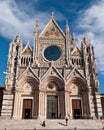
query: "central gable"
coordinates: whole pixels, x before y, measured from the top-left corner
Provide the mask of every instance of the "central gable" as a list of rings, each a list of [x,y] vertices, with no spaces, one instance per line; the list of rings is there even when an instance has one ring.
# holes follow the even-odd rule
[[[44,38],[48,39],[46,38],[53,39],[64,39],[65,37],[64,33],[62,31],[57,24],[54,19],[51,19],[49,22],[40,34],[39,38]]]

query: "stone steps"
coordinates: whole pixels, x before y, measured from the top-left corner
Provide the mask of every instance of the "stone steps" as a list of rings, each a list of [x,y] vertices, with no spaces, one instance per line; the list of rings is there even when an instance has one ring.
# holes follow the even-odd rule
[[[12,120],[6,119],[1,119],[0,122],[0,130],[34,130],[35,128],[39,130],[64,130],[62,129],[69,130],[75,130],[75,127],[78,130],[78,129],[81,130],[99,130],[103,128],[104,126],[104,121],[102,120],[69,120],[68,122],[68,126],[66,126],[66,124],[65,120],[45,120],[46,126],[44,127],[42,126],[43,120],[38,120],[40,119],[36,120],[16,120],[10,119]]]

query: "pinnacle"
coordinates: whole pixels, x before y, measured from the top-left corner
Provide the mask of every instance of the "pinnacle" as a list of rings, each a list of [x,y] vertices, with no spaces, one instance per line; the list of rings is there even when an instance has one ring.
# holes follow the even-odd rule
[[[20,33],[18,32],[17,36],[20,37],[21,37]]]
[[[72,34],[72,39],[75,40],[76,38],[75,33]]]
[[[30,45],[29,39],[27,42],[27,45]]]
[[[51,12],[51,17],[53,20],[54,16],[54,12]]]
[[[68,25],[68,20],[66,20],[66,25]]]

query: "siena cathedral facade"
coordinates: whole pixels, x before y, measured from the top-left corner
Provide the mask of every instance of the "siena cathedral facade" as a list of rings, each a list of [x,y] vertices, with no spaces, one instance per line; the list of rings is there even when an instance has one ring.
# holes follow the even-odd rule
[[[94,48],[90,41],[85,37],[82,40],[80,49],[78,48],[76,43],[75,36],[71,36],[68,22],[66,22],[66,27],[65,32],[62,31],[56,22],[52,14],[51,18],[45,28],[39,33],[39,25],[37,20],[36,22],[34,32],[34,46],[32,50],[28,40],[27,46],[23,47],[21,37],[19,33],[15,39],[10,44],[6,77],[5,84],[5,88],[3,98],[1,116],[16,119],[59,119],[64,118],[68,115],[72,119],[81,119],[86,117],[89,118],[98,118],[102,116],[101,97],[99,90],[98,78],[96,70],[96,64],[94,52]]]

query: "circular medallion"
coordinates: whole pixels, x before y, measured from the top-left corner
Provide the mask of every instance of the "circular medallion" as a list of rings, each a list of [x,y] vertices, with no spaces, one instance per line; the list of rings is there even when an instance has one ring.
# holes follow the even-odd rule
[[[55,61],[59,59],[61,55],[61,53],[60,49],[56,46],[50,46],[46,48],[44,52],[44,55],[47,60],[51,61]]]

